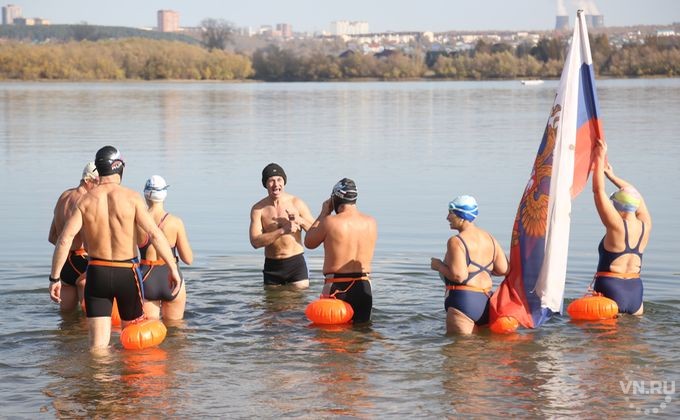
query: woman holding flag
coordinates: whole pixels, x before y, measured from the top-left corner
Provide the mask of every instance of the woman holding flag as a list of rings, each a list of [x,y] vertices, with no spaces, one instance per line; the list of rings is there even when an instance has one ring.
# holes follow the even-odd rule
[[[651,218],[642,196],[631,184],[615,175],[610,165],[605,162],[607,147],[603,140],[598,139],[594,151],[594,160],[593,189],[595,205],[606,232],[598,247],[599,261],[594,280],[594,290],[617,302],[620,313],[643,314],[643,287],[640,275],[643,252],[647,245],[652,225]],[[619,189],[610,196],[607,196],[605,189],[605,176]]]

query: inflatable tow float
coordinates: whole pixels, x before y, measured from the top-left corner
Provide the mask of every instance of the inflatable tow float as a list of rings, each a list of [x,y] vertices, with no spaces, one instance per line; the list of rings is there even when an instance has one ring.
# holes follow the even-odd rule
[[[618,306],[615,301],[606,297],[599,293],[594,293],[591,295],[587,295],[581,298],[575,300],[568,305],[567,311],[573,320],[582,320],[593,321],[611,319],[616,317],[618,313]]]
[[[318,325],[330,325],[345,324],[350,322],[354,314],[353,308],[346,302],[342,300],[334,298],[320,298],[310,303],[305,310],[305,314],[312,323]]]
[[[163,342],[168,331],[162,321],[146,319],[141,321],[132,323],[125,327],[122,331],[120,337],[121,343],[125,349],[134,350],[139,350],[151,347],[155,347]]]

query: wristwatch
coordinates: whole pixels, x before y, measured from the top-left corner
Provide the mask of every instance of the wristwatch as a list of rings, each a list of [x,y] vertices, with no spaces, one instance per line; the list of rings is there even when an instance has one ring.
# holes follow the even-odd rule
[[[55,283],[60,281],[61,280],[60,277],[54,278],[50,275],[49,276],[49,280],[51,283]]]

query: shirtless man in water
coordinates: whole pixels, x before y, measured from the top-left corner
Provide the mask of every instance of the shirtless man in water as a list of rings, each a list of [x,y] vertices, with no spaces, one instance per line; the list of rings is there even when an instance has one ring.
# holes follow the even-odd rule
[[[148,212],[143,199],[138,193],[120,185],[125,164],[117,149],[111,146],[105,146],[96,153],[95,164],[100,178],[99,185],[78,199],[57,241],[52,262],[49,292],[53,301],[60,302],[62,285],[59,276],[64,265],[75,236],[80,232],[88,248],[89,260],[86,283],[84,292],[89,332],[89,342],[91,350],[105,349],[109,345],[111,329],[111,315],[114,297],[117,301],[123,329],[128,323],[143,318],[143,295],[138,268],[136,226],[140,226],[148,235],[159,256],[166,262],[170,271],[168,280],[176,294],[179,290],[181,281],[173,254],[165,237]]]
[[[324,243],[324,257],[323,272],[326,280],[321,297],[333,296],[350,304],[354,310],[353,323],[362,323],[370,321],[372,306],[372,292],[369,277],[377,236],[377,224],[374,218],[359,211],[356,205],[357,189],[353,180],[344,177],[333,188],[330,198],[323,203],[320,214],[306,234],[305,247],[313,249]]]
[[[262,186],[267,189],[268,195],[253,205],[250,215],[250,242],[254,249],[264,247],[265,259],[263,272],[264,284],[266,288],[288,285],[297,288],[307,288],[309,284],[309,274],[305,259],[301,236],[301,230],[308,230],[312,223],[313,218],[307,206],[301,199],[284,191],[284,187],[287,181],[287,177],[282,167],[275,163],[271,163],[262,170]]]
[[[60,276],[62,280],[62,285],[60,307],[62,311],[73,311],[77,306],[78,302],[82,302],[85,283],[85,274],[87,266],[87,255],[81,235],[77,233],[74,238],[67,257],[67,262],[61,271]],[[60,196],[54,208],[53,217],[48,237],[49,242],[56,245],[57,240],[74,205],[81,197],[97,185],[98,179],[97,171],[94,162],[89,162],[83,170],[79,186],[64,191]]]

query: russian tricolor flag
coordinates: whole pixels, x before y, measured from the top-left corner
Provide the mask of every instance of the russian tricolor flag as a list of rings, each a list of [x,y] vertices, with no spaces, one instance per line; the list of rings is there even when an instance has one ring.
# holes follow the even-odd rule
[[[490,321],[492,325],[500,317],[513,317],[524,327],[533,328],[540,326],[554,314],[562,311],[566,272],[570,227],[571,200],[581,192],[587,181],[591,167],[591,152],[596,140],[603,137],[602,127],[598,118],[599,113],[589,41],[583,11],[578,10],[572,39],[557,93],[530,177],[520,202],[513,228],[510,253],[510,271],[491,299]]]

